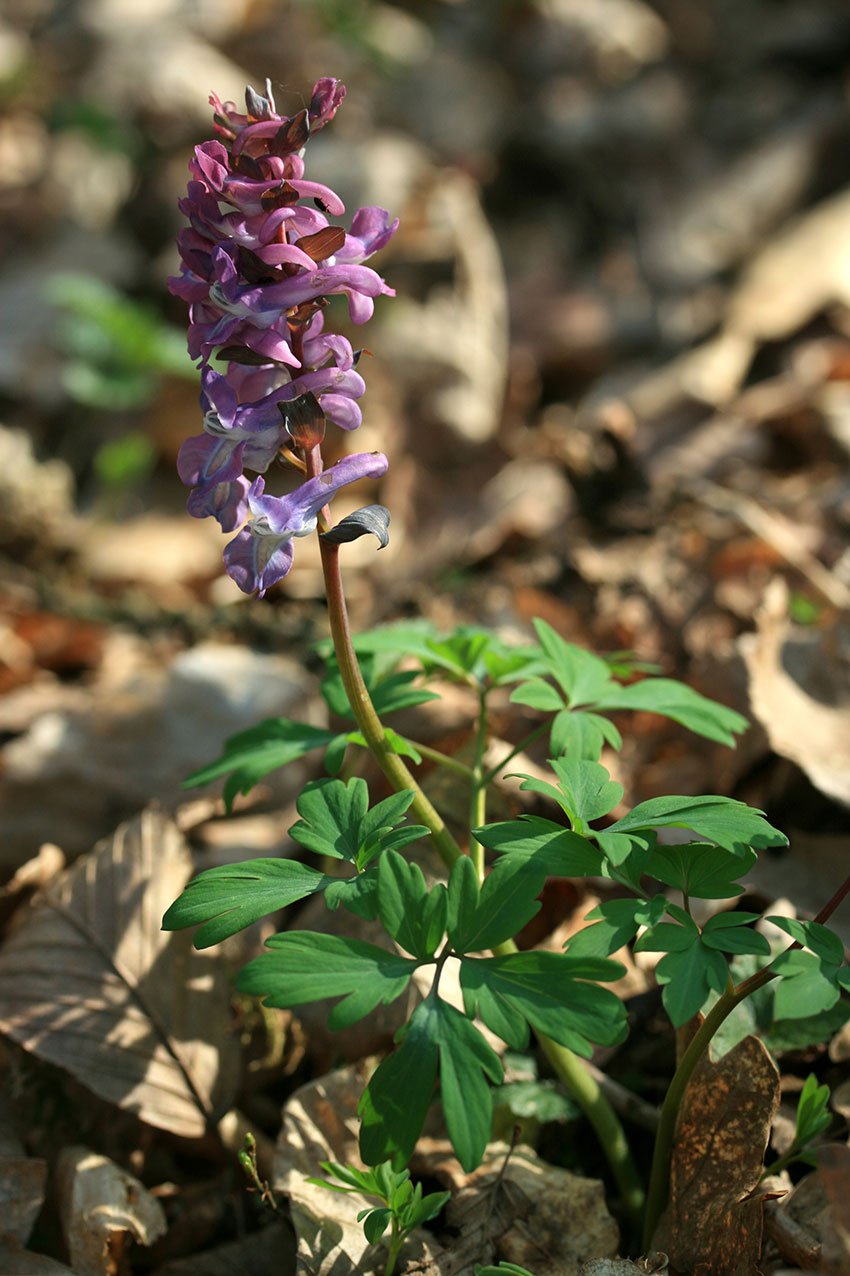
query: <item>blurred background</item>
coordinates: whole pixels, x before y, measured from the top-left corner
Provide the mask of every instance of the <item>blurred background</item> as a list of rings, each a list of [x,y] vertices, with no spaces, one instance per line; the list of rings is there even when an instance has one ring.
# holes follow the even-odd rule
[[[350,446],[387,452],[391,472],[371,495],[392,509],[392,545],[378,557],[364,539],[346,550],[356,626],[421,614],[443,627],[470,620],[522,638],[538,614],[571,640],[607,651],[626,649],[755,716],[759,726],[736,754],[684,745],[678,729],[646,716],[612,764],[631,798],[712,787],[771,805],[772,819],[796,829],[801,891],[824,856],[846,857],[850,762],[846,611],[850,597],[850,11],[845,0],[268,0],[6,0],[0,25],[0,544],[5,590],[0,667],[4,870],[49,839],[75,854],[153,796],[174,803],[182,776],[212,756],[223,738],[271,713],[309,713],[317,701],[302,668],[310,641],[325,632],[316,546],[304,542],[294,572],[263,604],[243,598],[222,573],[218,527],[188,518],[173,462],[182,439],[199,430],[196,375],[185,353],[185,307],[166,292],[191,146],[210,135],[209,91],[241,101],[245,83],[271,79],[280,111],[297,111],[319,75],[342,77],[349,95],[334,124],[310,145],[310,175],[337,188],[350,208],[377,202],[402,217],[401,232],[375,263],[396,290],[368,330],[363,430]],[[292,775],[269,801],[290,799],[300,780]],[[447,709],[434,738],[462,729]]]

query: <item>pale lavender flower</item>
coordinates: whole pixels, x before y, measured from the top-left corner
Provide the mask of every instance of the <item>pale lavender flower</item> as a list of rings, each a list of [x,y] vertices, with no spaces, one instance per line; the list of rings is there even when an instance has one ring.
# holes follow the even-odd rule
[[[317,477],[307,481],[288,496],[278,497],[264,495],[264,479],[260,476],[254,481],[247,498],[252,518],[225,549],[224,558],[227,572],[244,593],[258,592],[260,597],[291,570],[294,555],[292,539],[310,534],[316,530],[319,512],[342,487],[365,477],[379,477],[387,471],[387,459],[382,453],[364,453],[347,456]]]

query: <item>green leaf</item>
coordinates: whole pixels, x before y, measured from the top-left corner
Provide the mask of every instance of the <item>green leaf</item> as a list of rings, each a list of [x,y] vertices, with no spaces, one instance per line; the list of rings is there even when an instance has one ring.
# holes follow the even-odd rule
[[[585,956],[608,957],[633,940],[641,926],[654,926],[664,914],[667,902],[662,894],[651,900],[637,899],[619,899],[607,901],[591,910],[584,919],[594,923],[571,936],[564,947],[571,956]]]
[[[350,742],[348,738],[348,733],[340,733],[328,745],[325,751],[323,762],[324,768],[330,777],[336,777],[341,770],[344,763],[346,751]]]
[[[199,787],[230,773],[224,789],[225,804],[229,813],[236,795],[247,793],[265,776],[316,748],[326,746],[337,738],[337,732],[283,718],[273,718],[264,721],[252,728],[231,737],[226,741],[221,758],[195,772],[183,781],[183,788]]]
[[[374,920],[377,916],[377,872],[374,866],[349,878],[329,878],[324,893],[325,901],[330,911],[335,911],[341,906],[350,912],[367,920]]]
[[[717,914],[708,919],[702,930],[702,943],[706,946],[727,953],[765,955],[770,955],[770,945],[766,937],[751,928],[751,923],[760,919],[760,914],[735,912]]]
[[[377,894],[378,914],[384,927],[390,935],[404,950],[425,961],[432,959],[445,934],[447,909],[447,892],[443,884],[438,884],[429,892],[423,873],[418,864],[406,862],[396,851],[388,850],[381,858],[377,869],[378,885]]]
[[[496,1265],[486,1265],[476,1264],[474,1270],[474,1276],[532,1276],[532,1273],[523,1267],[506,1261],[502,1261]]]
[[[531,861],[504,857],[479,888],[474,866],[467,855],[455,862],[449,879],[447,931],[453,948],[458,954],[491,948],[518,933],[540,909],[539,895],[545,880],[545,874]]]
[[[667,678],[649,678],[625,687],[612,682],[594,702],[594,708],[608,710],[627,710],[652,712],[673,720],[705,738],[730,746],[735,746],[735,736],[746,730],[750,724],[740,714],[703,696],[685,684]]]
[[[348,861],[363,870],[382,849],[395,849],[428,834],[428,829],[418,825],[396,828],[413,800],[413,794],[410,790],[395,794],[368,809],[368,789],[363,779],[356,777],[346,782],[336,779],[321,779],[307,783],[297,801],[296,808],[302,818],[291,827],[290,834],[300,845],[317,854]]]
[[[612,684],[609,665],[599,657],[562,639],[551,626],[538,618],[534,623],[547,669],[562,688],[570,706],[594,705]]]
[[[669,952],[661,960],[656,968],[656,979],[663,988],[662,1001],[674,1027],[681,1027],[702,1009],[711,990],[719,992],[724,989],[728,975],[728,966],[720,953],[706,947],[697,940],[681,951]]]
[[[494,1100],[498,1123],[499,1109],[505,1110],[511,1117],[508,1128],[515,1123],[515,1119],[536,1121],[540,1123],[572,1121],[581,1114],[577,1104],[562,1093],[555,1081],[523,1080],[504,1084],[495,1091]]]
[[[829,1108],[830,1091],[828,1085],[819,1085],[815,1074],[810,1074],[805,1081],[798,1100],[796,1123],[795,1143],[802,1149],[826,1129],[831,1123],[832,1118]]]
[[[461,966],[461,983],[467,1015],[479,1014],[486,1025],[515,1049],[522,1049],[528,1040],[527,1024],[583,1056],[590,1056],[592,1043],[613,1045],[624,1038],[627,1028],[624,1006],[615,994],[592,981],[615,979],[622,975],[623,967],[618,963],[601,959],[537,951],[531,951],[490,958],[463,958]]]
[[[844,946],[839,937],[825,926],[814,921],[806,921],[776,916],[772,916],[765,919],[778,927],[825,962],[838,967],[844,962]]]
[[[443,1106],[449,1136],[462,1167],[470,1172],[481,1161],[490,1132],[492,1101],[487,1081],[499,1082],[503,1076],[500,1061],[479,1032],[465,1016],[433,994],[418,1006],[402,1033],[399,1047],[375,1071],[361,1099],[359,1111],[361,1117],[360,1152],[367,1165],[390,1159],[395,1166],[407,1164],[424,1123],[438,1070],[441,1074]]]
[[[827,1041],[850,1020],[850,1005],[840,999],[831,1007],[825,1011],[792,1019],[777,1019],[761,1030],[759,1034],[770,1052],[777,1055],[791,1051],[805,1050],[811,1046]],[[771,1006],[776,999],[771,994]]]
[[[586,839],[556,823],[536,816],[522,816],[517,820],[494,823],[474,830],[474,835],[482,845],[506,857],[529,860],[548,876],[580,877],[600,874],[602,867],[602,856],[595,846]]]
[[[241,991],[261,997],[270,1006],[287,1008],[330,997],[343,997],[330,1013],[327,1023],[334,1030],[350,1026],[380,1004],[389,1004],[404,992],[413,973],[420,963],[355,939],[307,931],[292,931],[270,937],[266,945],[270,950],[250,962],[238,977],[237,986]]]
[[[614,724],[596,713],[574,710],[562,710],[552,721],[550,740],[551,750],[554,756],[566,755],[572,758],[599,761],[605,742],[618,752],[622,745],[622,737]]]
[[[557,712],[564,708],[564,698],[550,684],[539,678],[534,678],[518,687],[511,693],[510,702],[528,706],[539,710]]]
[[[603,849],[610,838],[628,832],[666,827],[690,829],[706,839],[747,859],[750,848],[760,849],[787,844],[788,838],[769,824],[761,812],[733,799],[715,795],[693,797],[677,796],[660,797],[641,803],[625,816],[596,837]]]
[[[724,899],[738,897],[744,891],[737,879],[749,870],[756,859],[756,853],[736,854],[718,846],[700,843],[669,845],[656,845],[648,854],[642,870],[649,876],[692,897],[702,899]]]
[[[394,753],[411,758],[417,764],[421,763],[422,757],[413,744],[391,728],[384,727],[384,737]],[[367,742],[361,731],[350,732],[347,738],[349,742],[364,748],[368,748]]]
[[[392,1211],[385,1207],[380,1207],[360,1212],[356,1219],[363,1223],[364,1235],[370,1244],[377,1244],[392,1221]]]
[[[335,880],[297,861],[268,858],[216,867],[203,872],[189,884],[163,917],[162,928],[168,932],[203,923],[194,938],[194,946],[202,950],[239,932],[256,921],[332,884]]]
[[[451,1198],[451,1191],[431,1193],[421,1198],[415,1198],[413,1202],[405,1208],[402,1223],[405,1231],[411,1231],[425,1223],[430,1221],[437,1217]],[[421,1191],[421,1185],[417,1185],[417,1191]]]
[[[776,989],[774,1001],[776,1019],[789,1019],[806,1018],[829,1010],[839,1001],[838,967],[810,952],[798,949],[784,952],[775,959],[772,967],[781,977],[781,982]]]
[[[550,765],[558,780],[558,787],[533,777],[523,776],[522,790],[538,792],[554,800],[566,813],[575,832],[586,835],[590,832],[589,822],[608,814],[623,796],[623,787],[611,779],[607,771],[600,763],[581,759],[557,758],[550,760]]]

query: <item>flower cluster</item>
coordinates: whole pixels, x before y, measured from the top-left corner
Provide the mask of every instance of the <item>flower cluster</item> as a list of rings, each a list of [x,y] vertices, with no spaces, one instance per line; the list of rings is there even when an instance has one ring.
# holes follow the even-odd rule
[[[345,294],[353,323],[362,324],[371,317],[376,296],[394,294],[380,276],[362,263],[388,242],[397,225],[381,207],[362,208],[355,214],[348,232],[328,221],[345,210],[334,191],[304,177],[303,149],[310,136],[333,118],[345,95],[344,85],[332,78],[318,80],[309,105],[291,117],[278,115],[268,80],[264,96],[246,89],[246,113],[211,95],[217,138],[195,147],[186,198],[179,203],[190,224],[178,236],[183,271],[168,282],[172,292],[189,302],[188,352],[201,363],[203,433],[186,440],[177,459],[180,478],[191,490],[187,509],[196,517],[214,516],[225,533],[241,528],[224,553],[227,570],[242,590],[261,594],[291,569],[292,539],[315,530],[320,510],[339,488],[362,477],[382,475],[388,463],[381,454],[354,454],[322,475],[318,447],[326,419],[348,431],[361,424],[359,400],[365,388],[350,341],[324,329],[324,312],[331,294]],[[266,496],[261,476],[250,483],[244,469],[263,475],[285,448],[307,456],[314,476],[287,497]]]

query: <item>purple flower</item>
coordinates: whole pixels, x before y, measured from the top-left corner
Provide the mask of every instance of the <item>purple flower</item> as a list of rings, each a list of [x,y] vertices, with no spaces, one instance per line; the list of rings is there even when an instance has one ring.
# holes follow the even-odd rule
[[[252,519],[225,548],[224,557],[227,572],[244,593],[258,592],[260,597],[291,570],[294,553],[291,542],[293,538],[308,535],[316,529],[319,512],[342,487],[365,477],[379,477],[387,471],[387,459],[382,453],[363,453],[345,457],[334,466],[304,483],[291,494],[281,497],[265,496],[262,476],[255,480],[247,496]]]
[[[331,121],[346,95],[344,85],[329,76],[316,82],[308,105],[289,117],[278,112],[269,81],[263,93],[247,88],[244,110],[211,94],[216,137],[194,148],[186,196],[179,205],[189,224],[177,236],[182,268],[168,286],[189,304],[188,349],[201,364],[203,432],[185,440],[178,458],[179,477],[191,489],[187,508],[194,517],[215,517],[226,532],[236,529],[251,512],[252,520],[227,549],[228,569],[243,589],[263,591],[289,569],[292,538],[317,526],[310,493],[329,495],[325,484],[339,485],[376,470],[374,458],[351,457],[285,499],[265,496],[262,478],[250,483],[243,470],[263,475],[284,447],[303,453],[319,445],[327,420],[345,430],[357,429],[362,419],[358,401],[366,390],[349,340],[325,329],[325,309],[333,295],[345,295],[351,320],[360,325],[371,317],[376,297],[394,295],[381,276],[363,263],[390,240],[398,224],[385,209],[369,207],[356,211],[349,231],[328,221],[345,213],[337,193],[305,176],[304,149],[311,135]],[[291,439],[285,422],[299,420],[285,405],[310,395],[314,428]]]

